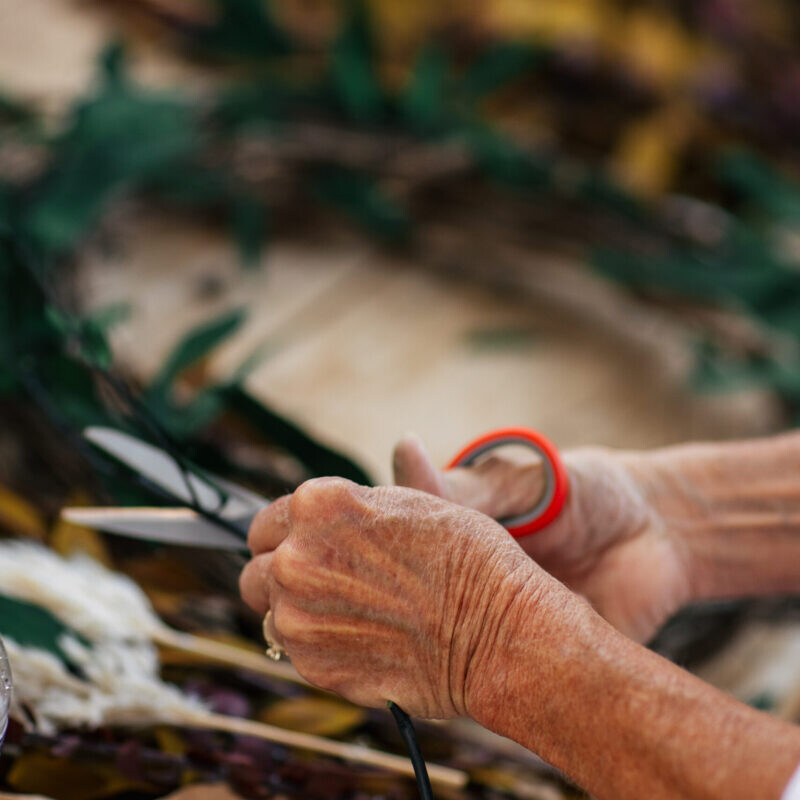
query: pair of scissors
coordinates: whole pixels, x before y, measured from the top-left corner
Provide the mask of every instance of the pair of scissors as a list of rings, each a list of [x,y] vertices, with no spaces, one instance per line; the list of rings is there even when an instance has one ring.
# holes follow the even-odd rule
[[[61,515],[70,522],[109,533],[177,545],[247,551],[246,534],[256,514],[270,503],[268,499],[215,475],[188,468],[162,449],[116,429],[91,426],[84,431],[85,438],[98,448],[133,470],[155,487],[188,507],[169,508],[133,507],[65,508]],[[527,514],[499,521],[518,539],[542,529],[556,518],[564,505],[568,491],[568,475],[557,450],[542,434],[527,428],[503,428],[483,435],[469,443],[448,464],[447,469],[470,466],[495,449],[509,445],[523,445],[537,452],[542,459],[545,491]]]

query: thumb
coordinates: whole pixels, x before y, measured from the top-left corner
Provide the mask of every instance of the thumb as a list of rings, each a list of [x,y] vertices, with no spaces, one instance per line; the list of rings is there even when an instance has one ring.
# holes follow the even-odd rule
[[[393,455],[393,465],[394,477],[396,485],[415,489],[446,498],[448,494],[445,484],[440,472],[435,466],[418,436],[407,433],[395,447]]]

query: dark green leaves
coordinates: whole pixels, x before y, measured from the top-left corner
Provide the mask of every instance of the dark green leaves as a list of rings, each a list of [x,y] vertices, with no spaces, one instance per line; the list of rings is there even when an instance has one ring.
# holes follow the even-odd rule
[[[189,104],[171,95],[143,91],[128,83],[121,74],[120,54],[116,53],[106,67],[107,78],[97,93],[82,103],[75,111],[70,125],[54,144],[51,168],[32,192],[24,211],[24,222],[27,232],[46,252],[61,253],[76,244],[98,218],[108,201],[123,189],[141,188],[175,164],[195,156],[201,143],[196,114]]]
[[[751,206],[769,215],[773,220],[796,224],[800,222],[800,187],[793,181],[787,178],[754,153],[741,150],[735,150],[722,155],[718,167],[719,176],[726,184],[736,189]]]
[[[497,44],[490,48],[468,67],[460,83],[459,89],[465,99],[476,101],[495,91],[508,85],[538,63],[542,53],[527,43],[507,42]]]
[[[445,118],[447,99],[445,94],[448,64],[448,57],[443,48],[434,42],[423,48],[418,56],[407,87],[400,97],[400,104],[404,117],[412,128],[426,134],[435,132]]]
[[[502,183],[522,189],[531,190],[539,190],[546,186],[550,179],[550,166],[545,157],[520,147],[508,138],[486,125],[466,125],[460,133],[460,137],[467,143],[478,164],[489,177]]]
[[[264,406],[239,386],[231,386],[224,390],[226,408],[241,418],[262,436],[293,455],[308,469],[312,476],[320,476],[333,475],[347,478],[361,484],[369,485],[371,481],[365,471],[347,457],[322,445],[311,438],[296,425]]]
[[[9,126],[16,127],[33,131],[38,123],[38,118],[34,110],[25,104],[18,101],[4,93],[0,91],[0,132],[3,126]]]
[[[330,57],[330,76],[333,88],[341,108],[350,119],[359,123],[374,122],[380,117],[384,103],[377,75],[373,40],[367,9],[363,0],[350,0],[344,26],[333,47]]]
[[[264,206],[256,200],[245,195],[241,195],[233,201],[231,224],[243,263],[247,267],[254,267],[258,265],[263,243],[266,237],[266,230],[267,212]]]
[[[61,646],[62,637],[70,635],[85,643],[82,637],[65,625],[48,611],[34,604],[1,594],[0,595],[0,635],[13,639],[20,646],[35,648],[49,652],[64,662],[68,660]]]
[[[161,395],[168,391],[175,379],[182,371],[195,364],[237,330],[245,320],[245,313],[241,310],[234,310],[223,314],[216,318],[197,327],[184,337],[168,357],[165,363],[151,385],[150,394]]]
[[[225,56],[252,59],[268,59],[291,52],[291,44],[287,36],[274,22],[269,5],[265,0],[213,0],[217,16],[216,22],[195,32],[195,38],[200,47]]]
[[[392,243],[398,243],[405,239],[410,232],[410,221],[404,209],[387,194],[380,187],[374,179],[356,170],[330,166],[318,169],[315,174],[314,184],[315,194],[318,199],[339,209],[355,220],[373,234]]]
[[[118,44],[108,48],[101,57],[103,79],[99,90],[78,105],[66,130],[53,142],[50,168],[31,190],[22,206],[21,223],[27,234],[45,254],[60,255],[75,245],[87,234],[114,198],[126,191],[145,192],[190,208],[227,208],[245,261],[253,264],[258,257],[264,233],[265,208],[227,176],[216,173],[200,161],[209,136],[197,106],[177,95],[141,89],[129,80],[125,74],[124,51]]]

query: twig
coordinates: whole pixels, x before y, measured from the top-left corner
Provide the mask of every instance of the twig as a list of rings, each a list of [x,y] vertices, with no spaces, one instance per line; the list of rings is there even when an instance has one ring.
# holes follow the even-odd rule
[[[263,655],[210,639],[174,630],[165,626],[152,634],[153,641],[157,644],[194,655],[206,660],[227,665],[231,667],[306,686],[310,686],[289,663],[274,663]]]
[[[288,746],[332,756],[351,762],[380,768],[413,778],[414,772],[410,759],[359,745],[336,741],[317,736],[288,730],[251,720],[229,717],[224,715],[207,712],[200,712],[195,715],[189,715],[184,719],[185,724],[215,730],[256,737]],[[428,770],[431,781],[441,787],[463,788],[468,780],[467,774],[462,771],[439,765],[428,765]]]

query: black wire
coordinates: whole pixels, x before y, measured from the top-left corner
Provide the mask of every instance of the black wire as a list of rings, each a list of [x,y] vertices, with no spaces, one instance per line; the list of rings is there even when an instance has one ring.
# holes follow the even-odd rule
[[[396,704],[390,701],[388,706],[394,718],[400,733],[408,750],[414,771],[421,800],[433,800],[433,794],[425,762],[420,749],[417,735],[410,718],[406,712]]]
[[[134,482],[176,505],[187,507],[226,530],[237,535],[246,541],[248,533],[246,528],[226,518],[221,513],[230,496],[208,476],[202,475],[203,480],[213,486],[219,497],[218,507],[213,510],[205,508],[200,502],[191,479],[191,474],[198,474],[190,465],[177,445],[152,412],[123,379],[96,365],[86,364],[96,376],[104,380],[106,384],[130,410],[129,415],[139,428],[147,431],[152,438],[156,439],[160,448],[173,459],[181,475],[190,498],[188,501],[153,483],[143,475],[134,472],[131,476]],[[433,800],[433,794],[427,769],[411,719],[405,711],[392,701],[388,705],[408,752],[413,768],[421,800]],[[26,387],[46,409],[52,405],[49,395],[33,369],[24,370]],[[21,259],[51,305],[64,313],[49,283],[43,280],[30,257]],[[85,448],[82,441],[78,446],[85,452]],[[93,458],[92,462],[96,467],[97,461]],[[61,416],[55,412],[56,419]]]

